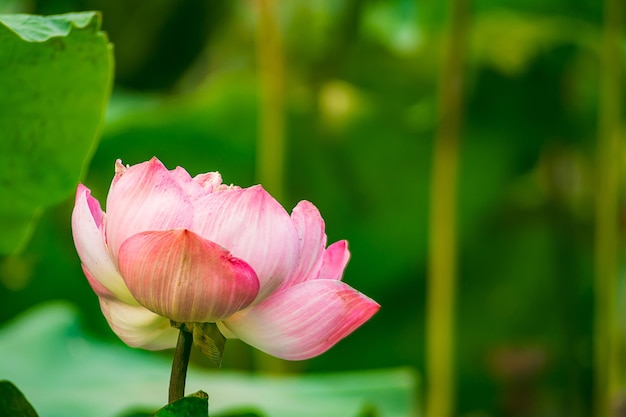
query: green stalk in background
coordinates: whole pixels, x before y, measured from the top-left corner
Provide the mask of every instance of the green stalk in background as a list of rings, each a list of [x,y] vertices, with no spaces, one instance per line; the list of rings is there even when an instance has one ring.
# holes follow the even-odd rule
[[[439,85],[438,108],[438,125],[435,139],[430,197],[429,262],[426,335],[427,343],[427,376],[426,417],[450,417],[453,413],[455,392],[454,369],[454,333],[456,257],[456,219],[457,179],[463,100],[463,66],[469,16],[469,7],[468,0],[450,0],[449,20],[445,35],[443,70]]]
[[[257,0],[258,20],[256,39],[259,91],[259,132],[257,141],[256,180],[279,201],[284,201],[285,194],[284,187],[285,134],[284,99],[284,64],[280,32],[276,16],[277,5],[274,0]],[[258,370],[284,372],[291,369],[291,365],[287,362],[254,349],[253,354],[255,366]]]
[[[257,56],[260,92],[259,125],[259,135],[257,145],[256,176],[258,181],[273,195],[280,201],[284,196],[284,162],[285,154],[284,123],[284,67],[280,34],[276,17],[276,6],[274,0],[257,0],[259,16],[257,38]]]
[[[624,6],[622,0],[605,0],[605,19],[601,50],[601,57],[599,95],[599,126],[597,150],[596,209],[595,256],[595,321],[594,326],[595,416],[602,417],[614,416],[616,406],[623,400],[621,378],[623,363],[620,359],[620,339],[618,323],[616,315],[616,299],[619,264],[619,204],[620,144],[621,138],[623,31]]]

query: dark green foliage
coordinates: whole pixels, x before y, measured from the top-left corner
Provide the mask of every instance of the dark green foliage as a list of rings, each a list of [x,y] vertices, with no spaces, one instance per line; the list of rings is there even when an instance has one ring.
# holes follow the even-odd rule
[[[208,395],[201,391],[195,393],[180,399],[172,403],[167,405],[155,413],[154,412],[154,417],[208,417]]]
[[[11,382],[4,380],[0,382],[0,416],[13,417],[39,417],[32,406],[20,391]]]

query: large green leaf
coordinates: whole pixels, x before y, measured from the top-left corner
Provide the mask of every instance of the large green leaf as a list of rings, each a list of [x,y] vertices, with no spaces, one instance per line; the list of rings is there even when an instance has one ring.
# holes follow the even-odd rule
[[[124,346],[99,342],[85,335],[80,329],[76,312],[66,304],[55,303],[39,306],[15,320],[0,332],[0,371],[3,377],[11,380],[25,391],[42,417],[73,416],[110,417],[117,415],[143,415],[144,410],[154,412],[166,402],[170,367],[170,360],[151,352],[135,350]],[[223,370],[211,371],[190,366],[186,392],[206,391],[210,398],[210,415],[260,415],[271,417],[359,417],[364,410],[375,410],[379,417],[410,417],[415,409],[416,377],[414,372],[408,369],[375,370],[330,374],[290,376],[263,376]],[[240,410],[256,410],[244,414]],[[127,410],[141,410],[131,414]]]
[[[62,201],[74,189],[86,162],[94,151],[106,104],[109,96],[112,77],[112,50],[105,34],[100,31],[100,16],[95,11],[44,17],[32,15],[0,15],[0,139],[0,255],[14,252],[27,238],[33,222],[42,208]]]

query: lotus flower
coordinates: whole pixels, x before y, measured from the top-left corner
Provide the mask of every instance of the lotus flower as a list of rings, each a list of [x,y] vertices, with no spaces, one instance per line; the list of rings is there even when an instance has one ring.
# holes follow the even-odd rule
[[[191,177],[181,166],[169,171],[157,158],[132,166],[125,166],[118,160],[106,203],[106,215],[87,187],[79,184],[72,216],[73,238],[87,279],[99,299],[102,311],[113,331],[128,345],[154,350],[175,347],[178,331],[170,325],[171,321],[186,323],[216,323],[221,333],[228,338],[237,338],[273,356],[291,360],[302,360],[321,354],[368,320],[379,308],[379,304],[340,281],[350,255],[346,241],[339,241],[327,247],[324,222],[315,206],[305,200],[297,204],[291,215],[259,185],[246,188],[223,184],[219,173],[211,172]]]

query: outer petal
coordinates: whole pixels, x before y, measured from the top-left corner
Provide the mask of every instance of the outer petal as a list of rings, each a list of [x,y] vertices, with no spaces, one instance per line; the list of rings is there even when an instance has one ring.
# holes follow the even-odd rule
[[[350,258],[350,253],[348,249],[348,244],[346,240],[342,240],[334,243],[327,248],[324,254],[322,265],[317,277],[320,278],[341,280],[345,268]]]
[[[233,255],[246,261],[255,270],[261,285],[257,301],[263,299],[281,285],[292,273],[295,267],[299,250],[298,235],[291,218],[281,205],[260,186],[255,186],[245,189],[229,189],[213,193],[198,201],[194,217],[193,231],[210,240],[228,249]]]
[[[213,322],[227,317],[251,304],[259,291],[259,282],[253,269],[242,260],[232,257],[228,251],[186,229],[178,229],[169,231],[144,232],[131,237],[124,242],[119,252],[119,266],[125,281],[131,292],[141,304],[157,314],[179,322]]]
[[[159,316],[136,304],[130,305],[119,300],[83,267],[83,270],[89,283],[99,299],[101,309],[111,328],[124,342],[133,347],[140,347],[153,350],[166,349],[175,345],[178,332],[169,325],[169,320]]]
[[[283,286],[288,286],[307,279],[317,277],[319,270],[322,264],[324,251],[326,243],[325,227],[324,222],[317,208],[311,203],[307,201],[302,201],[297,204],[292,213],[292,219],[297,230],[300,243],[300,250],[296,269],[288,281],[283,284]]]
[[[158,159],[154,158],[149,161],[136,165],[124,170],[118,170],[111,186],[107,200],[107,214],[106,231],[107,241],[113,258],[117,261],[117,254],[120,247],[127,238],[140,232],[152,230],[166,230],[176,228],[189,228],[192,222],[193,214],[193,209],[189,198],[176,179],[161,163]]]
[[[95,294],[99,297],[103,297],[113,299],[118,299],[115,295],[105,287],[86,269],[84,265],[81,264],[82,269],[91,287]],[[139,305],[136,302],[132,305]]]
[[[75,245],[84,268],[91,273],[92,279],[96,281],[109,291],[117,298],[131,304],[137,304],[116,268],[105,245],[102,230],[102,225],[104,214],[98,201],[92,197],[89,189],[80,183],[77,190],[75,206],[72,215],[72,232]]]
[[[172,328],[168,319],[159,316],[141,306],[132,306],[117,300],[114,300],[103,297],[99,297],[101,309],[111,328],[118,337],[128,345],[132,347],[138,347],[151,350],[159,350],[174,347],[176,344],[178,334],[178,330]]]
[[[377,312],[380,306],[374,301],[340,281],[319,279],[306,281],[274,293],[263,302],[237,314],[222,322],[228,329],[245,342],[271,355],[288,360],[302,360],[316,356],[326,351],[361,325]]]

